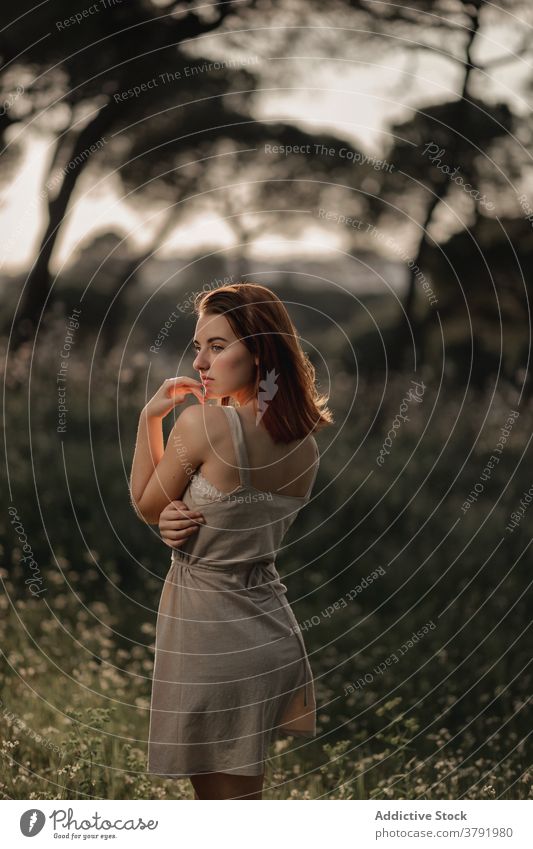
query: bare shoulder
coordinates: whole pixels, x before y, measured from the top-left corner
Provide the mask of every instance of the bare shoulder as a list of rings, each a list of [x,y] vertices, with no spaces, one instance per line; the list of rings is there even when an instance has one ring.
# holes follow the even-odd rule
[[[320,453],[319,448],[317,442],[315,438],[311,433],[308,436],[304,438],[303,443],[305,444],[306,456],[307,460],[310,465],[319,465],[320,461]]]
[[[217,443],[224,424],[221,419],[213,407],[209,407],[198,404],[191,404],[184,408],[177,418],[169,437],[173,442],[177,449],[192,457],[199,458],[202,463],[209,456],[213,443]]]
[[[225,414],[218,408],[212,405],[191,404],[182,410],[176,422],[175,426],[179,426],[180,430],[187,433],[190,438],[204,442],[211,442],[224,432],[225,422]]]
[[[299,440],[295,441],[294,446],[298,446],[302,454],[308,461],[312,461],[314,458],[319,459],[320,454],[317,442],[313,434],[309,432],[307,435]]]

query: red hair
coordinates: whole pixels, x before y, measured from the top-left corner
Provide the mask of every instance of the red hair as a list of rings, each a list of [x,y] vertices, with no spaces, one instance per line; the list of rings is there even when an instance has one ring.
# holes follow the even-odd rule
[[[194,308],[197,316],[220,314],[227,319],[235,335],[248,349],[251,355],[258,358],[259,366],[255,368],[254,395],[257,400],[263,394],[265,405],[262,419],[274,442],[287,442],[302,438],[333,423],[332,413],[327,406],[327,396],[320,394],[315,384],[315,368],[302,348],[294,325],[283,303],[273,291],[259,284],[241,282],[220,287],[211,291],[197,293]],[[231,403],[228,395],[221,400],[222,406]]]

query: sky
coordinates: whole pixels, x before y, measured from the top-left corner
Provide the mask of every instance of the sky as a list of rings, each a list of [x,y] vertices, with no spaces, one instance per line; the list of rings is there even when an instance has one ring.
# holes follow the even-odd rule
[[[389,53],[372,64],[339,58],[310,62],[308,57],[291,58],[294,73],[287,74],[287,90],[264,92],[258,103],[257,117],[261,119],[288,119],[312,131],[330,131],[350,140],[367,154],[383,155],[389,141],[386,126],[409,115],[409,107],[446,100],[459,84],[458,67],[429,53],[421,53],[413,86],[407,86],[404,60],[399,54]],[[112,176],[94,188],[88,169],[80,180],[55,252],[52,265],[54,273],[75,258],[77,248],[93,234],[110,229],[127,231],[133,244],[140,249],[150,245],[158,224],[157,210],[134,210],[119,198],[119,181]],[[28,268],[37,249],[44,224],[44,206],[39,197],[52,153],[52,140],[26,135],[24,160],[16,177],[3,192],[0,222],[3,241],[0,263],[4,273],[15,273]],[[161,256],[188,255],[203,248],[228,247],[233,235],[222,221],[203,217],[180,225],[161,249]],[[526,63],[518,61],[502,68],[494,79],[484,81],[492,98],[502,97],[517,111],[523,113],[531,108],[522,93],[525,75],[533,76]],[[315,224],[304,231],[296,247],[304,257],[342,248],[342,237],[337,231]],[[295,255],[295,243],[269,237],[263,245],[259,239],[250,251],[250,256]],[[486,39],[480,50],[480,57],[503,54],[513,41],[504,30],[486,30]],[[416,236],[405,228],[401,236],[407,241]]]

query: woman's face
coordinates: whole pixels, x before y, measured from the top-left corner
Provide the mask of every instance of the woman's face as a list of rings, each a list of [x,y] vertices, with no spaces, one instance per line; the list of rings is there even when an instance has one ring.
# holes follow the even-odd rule
[[[227,319],[222,315],[212,315],[206,314],[199,317],[196,327],[193,345],[196,351],[193,367],[200,373],[204,387],[204,395],[207,399],[230,396],[240,403],[247,399],[253,386],[254,370],[254,360],[247,348],[235,335]]]

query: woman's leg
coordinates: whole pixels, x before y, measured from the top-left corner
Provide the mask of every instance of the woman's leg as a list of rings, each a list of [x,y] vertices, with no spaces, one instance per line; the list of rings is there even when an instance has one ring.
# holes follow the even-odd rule
[[[197,774],[190,777],[197,799],[203,800],[238,799],[262,799],[262,792],[264,777],[264,773],[255,776],[235,775],[227,773],[214,772]]]

